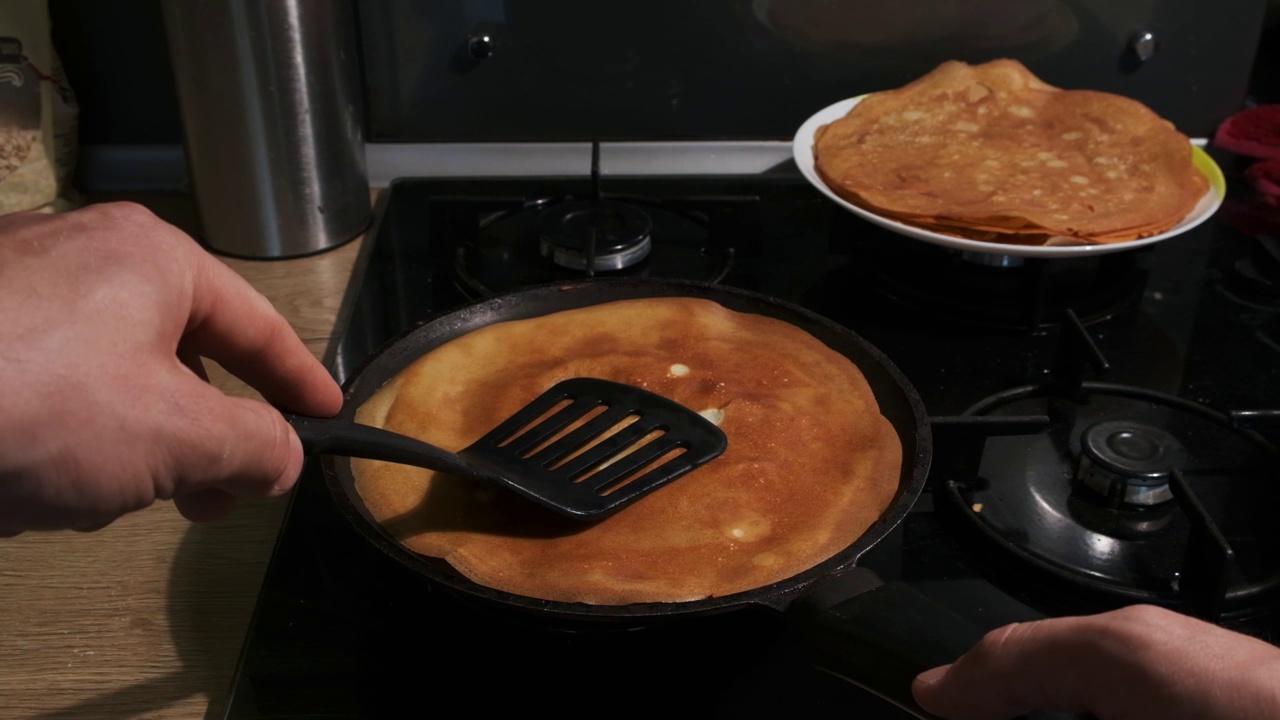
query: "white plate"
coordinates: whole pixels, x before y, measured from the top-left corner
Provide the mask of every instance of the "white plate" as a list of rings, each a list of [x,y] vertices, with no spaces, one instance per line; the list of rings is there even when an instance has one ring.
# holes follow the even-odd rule
[[[1225,195],[1225,182],[1221,171],[1209,156],[1193,144],[1193,160],[1209,182],[1210,188],[1194,209],[1176,225],[1161,234],[1126,242],[1092,245],[1064,246],[1030,246],[977,241],[929,231],[884,217],[852,204],[839,197],[823,182],[816,172],[813,153],[814,136],[818,128],[843,117],[867,95],[863,95],[836,103],[823,109],[804,122],[796,133],[793,143],[794,160],[806,179],[835,203],[866,220],[903,235],[953,249],[992,254],[1031,257],[1063,257],[1097,255],[1129,250],[1161,241],[1188,231],[1208,219],[1220,206]]]

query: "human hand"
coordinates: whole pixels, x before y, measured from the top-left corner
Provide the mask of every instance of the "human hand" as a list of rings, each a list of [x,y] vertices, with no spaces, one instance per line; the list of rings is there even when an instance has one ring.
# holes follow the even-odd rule
[[[1280,717],[1280,649],[1265,642],[1153,606],[1141,605],[1101,614],[1009,625],[995,630],[953,664],[925,672],[913,682],[912,692],[922,709],[949,720],[1003,720],[1033,710],[1090,714],[1101,720],[1175,720],[1179,718],[1249,720]]]
[[[210,520],[226,515],[238,497],[278,496],[293,487],[304,461],[300,441],[278,411],[261,401],[226,396],[208,384],[200,357],[213,359],[283,410],[329,417],[342,408],[342,391],[269,302],[236,273],[203,250],[191,238],[137,205],[111,202],[56,215],[25,213],[0,216],[0,375],[6,397],[0,417],[0,535],[11,536],[26,530],[95,529],[161,499],[172,499],[182,515],[192,520]]]

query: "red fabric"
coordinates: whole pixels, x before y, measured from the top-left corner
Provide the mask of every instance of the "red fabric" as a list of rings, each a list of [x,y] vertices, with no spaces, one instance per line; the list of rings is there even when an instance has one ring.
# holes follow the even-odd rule
[[[1265,160],[1280,160],[1280,104],[1270,104],[1255,107],[1238,113],[1229,118],[1218,127],[1213,140],[1215,146],[1237,154]]]
[[[1280,205],[1274,205],[1254,196],[1247,199],[1227,198],[1219,210],[1217,217],[1230,226],[1246,235],[1255,237],[1264,235],[1280,237]]]
[[[1254,163],[1245,170],[1245,176],[1257,191],[1271,204],[1280,204],[1280,160],[1267,160]]]

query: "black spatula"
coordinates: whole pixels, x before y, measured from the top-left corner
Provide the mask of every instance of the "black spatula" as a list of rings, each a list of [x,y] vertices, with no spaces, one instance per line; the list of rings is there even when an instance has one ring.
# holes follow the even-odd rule
[[[727,448],[727,438],[717,426],[693,410],[641,388],[594,378],[575,378],[558,383],[468,447],[456,454],[406,436],[351,422],[284,414],[298,433],[306,453],[358,457],[417,466],[502,485],[556,512],[583,520],[603,518],[720,455]],[[649,465],[678,449],[683,451],[646,470]],[[585,418],[586,422],[566,433],[566,429]],[[609,435],[626,420],[628,424]]]

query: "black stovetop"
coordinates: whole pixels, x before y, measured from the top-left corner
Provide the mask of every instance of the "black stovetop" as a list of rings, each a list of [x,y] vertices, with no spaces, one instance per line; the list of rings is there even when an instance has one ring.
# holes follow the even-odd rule
[[[970,257],[881,231],[832,205],[795,174],[606,178],[604,193],[652,205],[679,247],[630,272],[676,273],[754,290],[800,304],[851,328],[887,354],[913,383],[932,418],[955,418],[989,397],[1015,388],[1007,415],[1047,414],[1057,424],[1065,401],[1085,415],[1115,399],[1085,394],[1121,384],[1200,404],[1213,412],[1280,409],[1280,290],[1265,280],[1276,250],[1267,241],[1235,229],[1224,212],[1191,232],[1144,249],[1080,260],[1017,260]],[[233,681],[226,718],[336,718],[427,714],[447,703],[478,715],[549,710],[563,716],[654,713],[736,718],[789,716],[906,717],[903,712],[861,689],[812,670],[799,639],[775,610],[743,610],[645,628],[583,630],[551,627],[476,605],[420,578],[363,541],[333,506],[317,462],[311,461],[294,491]],[[377,230],[363,248],[330,362],[342,381],[387,340],[477,296],[480,285],[496,289],[523,281],[533,253],[522,215],[510,214],[532,200],[590,194],[589,178],[475,179],[404,179],[391,185]],[[953,439],[939,443],[928,488],[902,524],[860,561],[888,580],[904,580],[984,630],[1017,620],[1106,609],[1134,599],[1107,589],[1106,580],[1072,584],[985,539],[966,503],[987,488],[965,472]],[[1280,577],[1280,542],[1240,531],[1240,514],[1213,489],[1235,481],[1222,469],[1186,475],[1206,493],[1203,504],[1248,561],[1247,578],[1231,567],[1228,587]],[[1139,592],[1202,615],[1207,606],[1226,625],[1272,640],[1274,597],[1267,591],[1225,603],[1183,603],[1177,591],[1138,577]],[[982,460],[980,475],[999,473],[999,459],[1016,450],[1008,437],[991,439],[999,454]],[[1143,395],[1134,411],[1155,423],[1169,413]],[[1058,398],[1047,411],[1033,399],[1040,390]],[[1255,422],[1263,436],[1276,434],[1266,415]],[[505,253],[495,236],[517,244]]]

